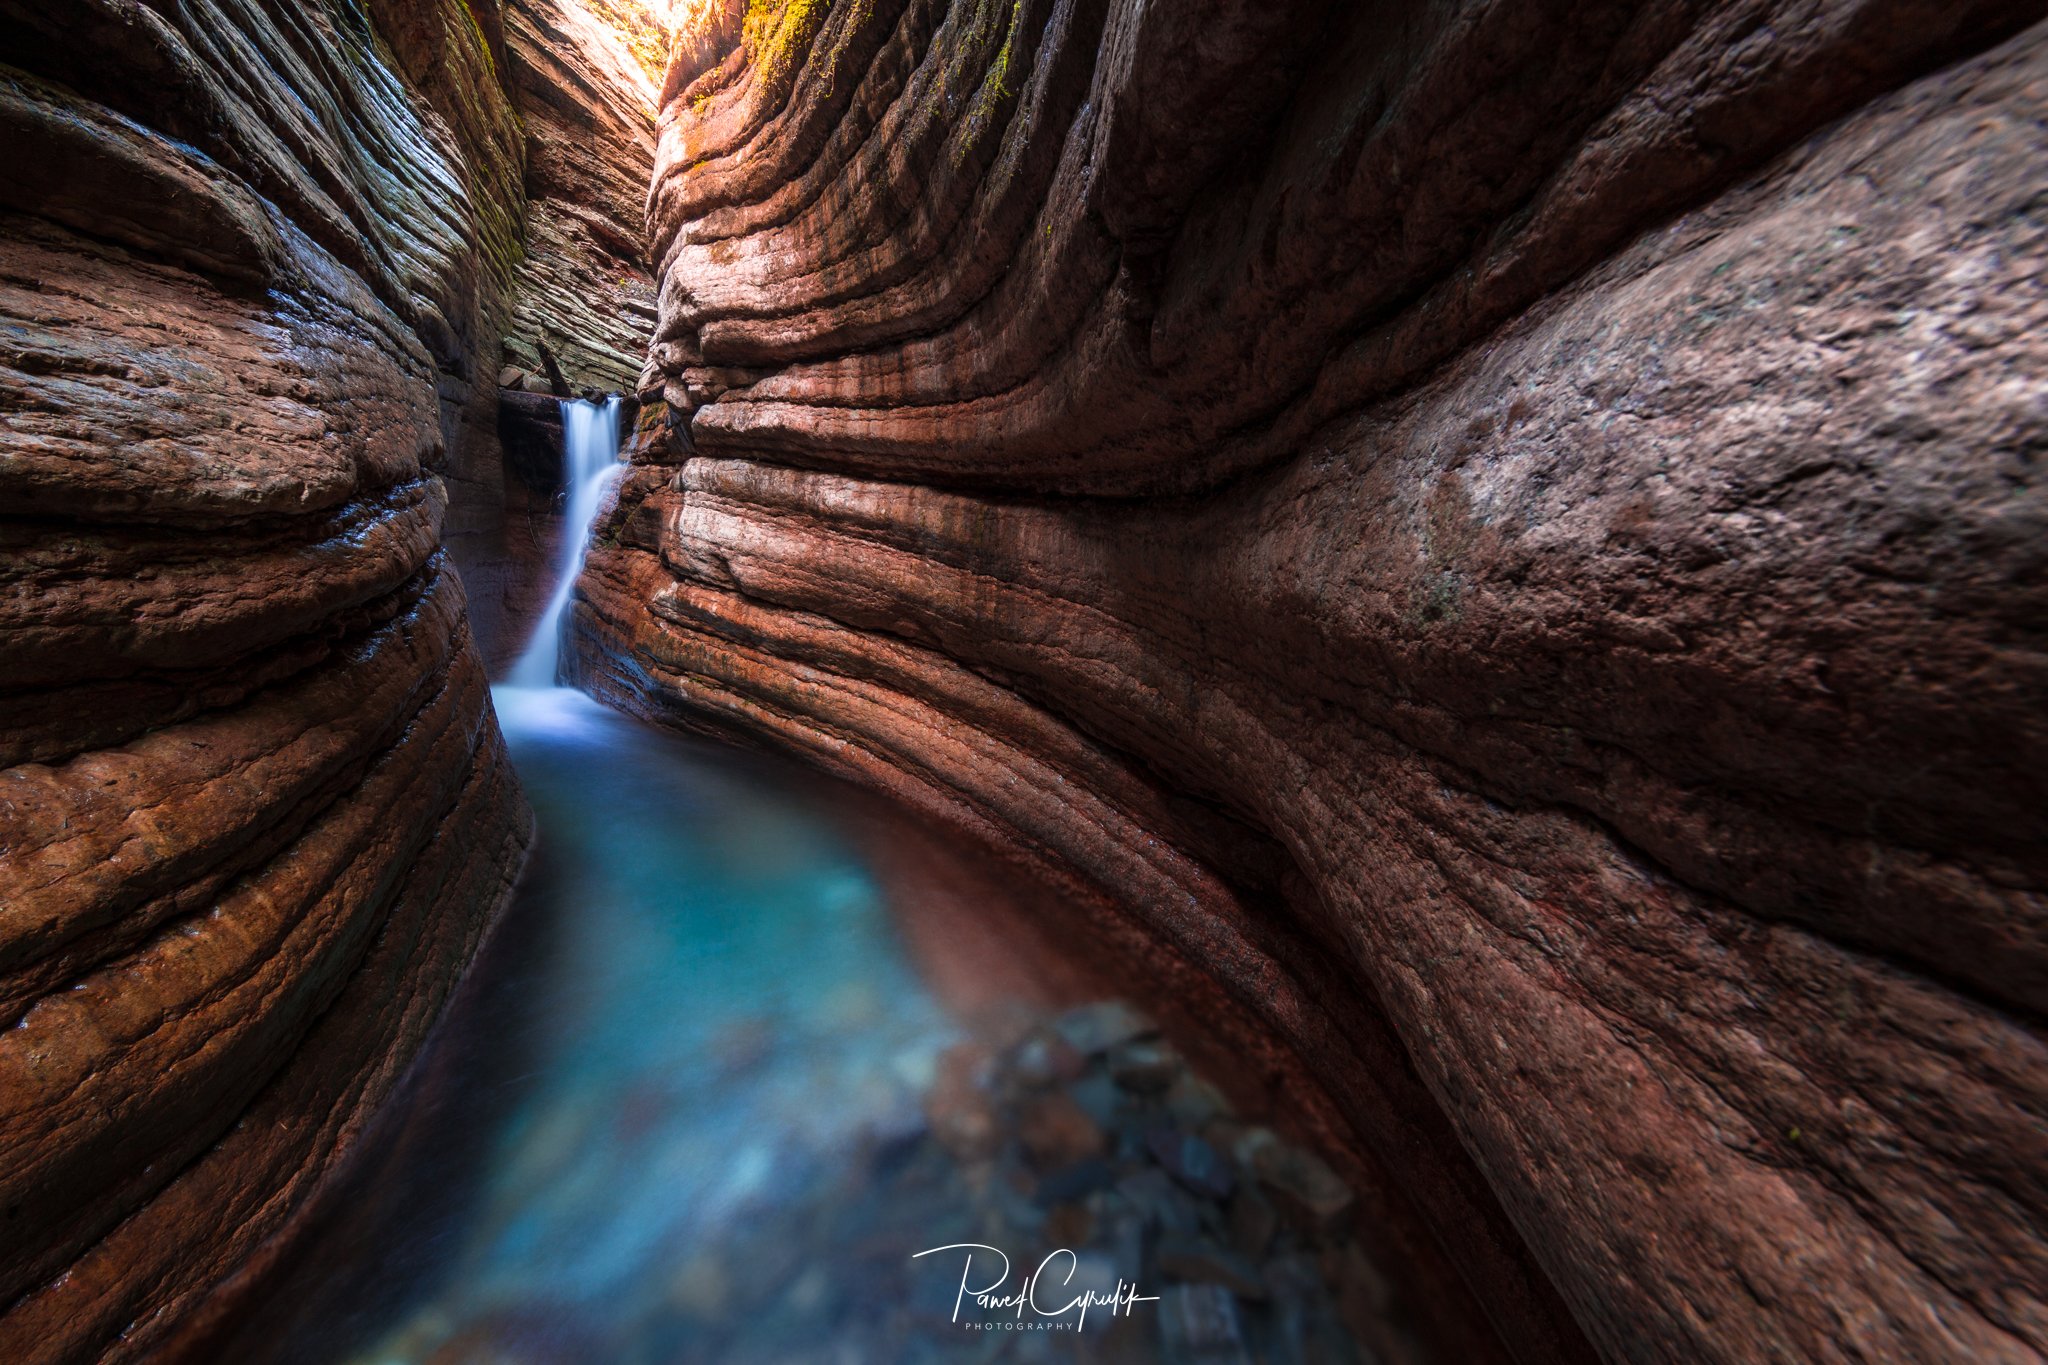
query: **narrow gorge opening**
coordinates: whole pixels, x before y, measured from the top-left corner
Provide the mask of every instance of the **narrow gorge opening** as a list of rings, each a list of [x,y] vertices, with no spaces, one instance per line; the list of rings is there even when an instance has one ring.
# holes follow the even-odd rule
[[[2032,1361],[2048,1353],[2044,508],[2048,0],[1346,5],[1339,0],[298,0],[0,0],[0,788],[0,1360],[942,1362]]]

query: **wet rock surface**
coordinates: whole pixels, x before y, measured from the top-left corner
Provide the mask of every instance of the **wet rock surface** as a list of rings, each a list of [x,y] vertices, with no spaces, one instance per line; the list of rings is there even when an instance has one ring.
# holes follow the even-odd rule
[[[935,1055],[922,1041],[908,1044],[893,1067],[843,1114],[852,1145],[820,1157],[788,1144],[719,1209],[711,1227],[663,1241],[629,1289],[592,1302],[573,1296],[573,1273],[511,1308],[503,1294],[486,1307],[447,1296],[380,1340],[362,1361],[635,1362],[922,1362],[1075,1361],[1152,1365],[1397,1365],[1433,1359],[1403,1324],[1403,1309],[1360,1252],[1352,1219],[1272,1220],[1245,1237],[1248,1203],[1308,1181],[1341,1190],[1343,1182],[1312,1153],[1232,1116],[1228,1105],[1163,1042],[1147,1039],[1181,1102],[1115,1083],[1110,1053],[1089,1049],[1061,1076],[1036,1066],[1037,1051],[1069,1029],[1152,1026],[1125,1004],[1103,1001],[1050,1018],[1009,1011],[1005,1041],[975,1035]],[[772,1052],[793,1042],[762,1020],[739,1026],[722,1053],[737,1070],[726,1081],[743,1089],[779,1065]],[[585,1127],[545,1146],[565,1168],[533,1172],[524,1197],[549,1202],[545,1181],[583,1189],[569,1174],[608,1121],[593,1110]],[[1236,1196],[1219,1196],[1213,1174],[1192,1180],[1177,1152],[1199,1144],[1207,1171],[1243,1176]],[[701,1153],[692,1177],[717,1185],[733,1157]],[[862,1024],[892,1027],[877,1009]],[[1004,1307],[977,1302],[984,1289]]]
[[[2040,567],[2042,6],[2030,3],[1430,8],[882,3],[775,7],[766,26],[728,7],[670,74],[651,202],[662,306],[646,388],[672,415],[644,438],[583,580],[580,677],[622,707],[802,753],[1071,886],[1131,960],[1185,995],[1337,1135],[1396,1255],[1375,1260],[1467,1359],[2037,1358],[2048,1346],[2040,1133],[2048,1102]],[[1191,1341],[1219,1318],[1199,1295],[1184,1304]],[[1314,1219],[1313,1187],[1275,1210]]]
[[[477,5],[342,3],[272,7],[0,4],[0,113],[10,157],[0,209],[0,691],[0,1026],[0,1359],[127,1360],[162,1352],[218,1301],[208,1296],[294,1221],[415,1054],[519,872],[530,818],[509,770],[442,537],[453,497],[496,486],[495,370],[520,215],[518,130]]]
[[[1235,1118],[1165,1043],[1147,1043],[1188,1097],[1175,1109],[1154,1089],[1135,1090],[1112,1081],[1112,1056],[1087,1050],[1070,1076],[1047,1076],[1033,1055],[1068,1028],[1095,1029],[1106,1012],[1150,1030],[1129,1006],[1107,1001],[1031,1025],[1021,1040],[1002,1047],[980,1038],[958,1044],[938,1060],[940,1079],[924,1098],[926,1125],[876,1132],[842,1173],[796,1206],[746,1221],[747,1235],[702,1252],[645,1331],[683,1356],[708,1362],[824,1358],[901,1362],[1066,1360],[1184,1365],[1337,1365],[1431,1359],[1403,1327],[1343,1221],[1270,1229],[1256,1246],[1233,1245],[1231,1201],[1217,1192],[1217,1175],[1244,1170],[1234,1152],[1286,1152],[1285,1165],[1342,1184],[1315,1155]],[[985,1307],[961,1286],[1013,1297],[1034,1274],[1037,1291],[1023,1306]],[[1113,1299],[1121,1286],[1141,1297],[1120,1307],[1069,1308],[1087,1290]],[[1205,1154],[1202,1178],[1191,1180],[1178,1152],[1197,1145]],[[823,1258],[802,1272],[785,1265],[791,1247]],[[966,1251],[934,1251],[953,1243],[974,1243],[972,1264]]]
[[[884,804],[784,764],[651,730],[567,690],[498,689],[499,715],[543,830],[535,867],[417,1066],[274,1268],[190,1357],[214,1363],[860,1361],[1071,1359],[1143,1362],[1248,1358],[1269,1363],[1420,1359],[1398,1294],[1356,1254],[1376,1232],[1362,1200],[1323,1224],[1290,1223],[1265,1200],[1259,1169],[1344,1182],[1309,1151],[1239,1118],[1136,1008],[1089,999],[1080,966],[1037,932],[1057,889],[1028,887],[973,848],[935,837]],[[966,1262],[934,1248],[975,1240],[1014,1259],[1013,1285],[1062,1248],[1038,1293],[1045,1312],[954,1307]],[[1116,1081],[1127,1053],[1148,1059],[1137,1090]],[[1001,1269],[989,1251],[974,1272],[994,1294]],[[1058,1310],[1087,1288],[1089,1316]]]

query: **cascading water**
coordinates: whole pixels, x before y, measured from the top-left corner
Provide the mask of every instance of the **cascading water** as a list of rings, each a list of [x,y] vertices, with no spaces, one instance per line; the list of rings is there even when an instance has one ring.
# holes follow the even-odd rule
[[[560,401],[565,436],[564,475],[570,494],[558,564],[558,580],[546,608],[506,682],[515,687],[548,688],[556,685],[560,650],[560,622],[581,569],[590,529],[604,494],[619,474],[619,396],[611,395],[602,406],[583,400]]]
[[[559,630],[599,503],[619,469],[617,401],[563,404],[571,500],[553,598],[494,708],[541,832],[533,865],[441,1027],[278,1281],[207,1358],[233,1365],[420,1365],[487,1360],[755,1365],[773,1361],[966,1362],[1264,1360],[1286,1365],[1357,1365],[1320,1266],[1350,1264],[1326,1217],[1308,1240],[1273,1224],[1255,1238],[1263,1271],[1224,1244],[1232,1166],[1201,1135],[1237,1134],[1277,1170],[1302,1168],[1271,1133],[1230,1121],[1219,1098],[1122,1005],[1049,1012],[1095,990],[1078,962],[1051,970],[1014,875],[817,779],[635,721],[556,681]],[[1059,1290],[1021,1312],[1014,1297],[977,1303],[1015,1256],[1019,1279],[1041,1264]],[[1169,1235],[1183,1238],[1178,1271],[1146,1248]],[[1414,1353],[1364,1357],[1427,1365]]]

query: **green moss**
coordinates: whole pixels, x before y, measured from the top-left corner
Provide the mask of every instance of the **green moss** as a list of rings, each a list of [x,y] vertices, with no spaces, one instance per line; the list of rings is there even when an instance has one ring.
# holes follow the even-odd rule
[[[1011,0],[1004,18],[1004,37],[976,93],[974,103],[964,120],[963,136],[955,144],[954,159],[957,166],[995,122],[1001,105],[1018,94],[1013,79],[1023,0]],[[978,46],[992,36],[997,16],[1004,16],[1004,7],[1000,3],[980,10],[968,38],[968,46]]]
[[[646,0],[583,0],[584,5],[616,34],[653,84],[659,87],[665,76],[671,37],[669,28],[654,16]]]
[[[500,74],[486,33],[467,0],[458,0],[458,5],[477,50],[481,57],[486,71],[490,72],[494,80],[500,79]]]
[[[1007,98],[1017,93],[1011,84],[1013,58],[1018,34],[1018,22],[1021,12],[1022,0],[1012,0],[1003,45],[999,50],[983,86],[984,98],[990,100]]]
[[[787,76],[799,59],[808,49],[830,8],[830,0],[750,0],[742,27],[742,42],[757,70],[766,77],[777,80]]]

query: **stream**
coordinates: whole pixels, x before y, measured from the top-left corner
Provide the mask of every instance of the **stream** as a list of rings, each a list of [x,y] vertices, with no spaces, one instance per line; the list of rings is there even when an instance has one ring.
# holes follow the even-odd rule
[[[558,621],[581,558],[577,550],[514,678],[493,692],[500,723],[539,824],[537,853],[518,894],[397,1097],[383,1110],[315,1227],[297,1239],[224,1358],[329,1365],[454,1365],[458,1362],[816,1362],[827,1365],[1055,1360],[1330,1365],[1358,1360],[1347,1291],[1349,1192],[1312,1156],[1242,1123],[1136,1009],[1099,999],[1084,977],[1014,943],[1017,925],[994,916],[1010,871],[917,829],[875,800],[785,763],[650,727],[553,682]],[[616,405],[566,414],[565,430],[602,448],[570,452],[572,514],[587,525],[616,469]]]

